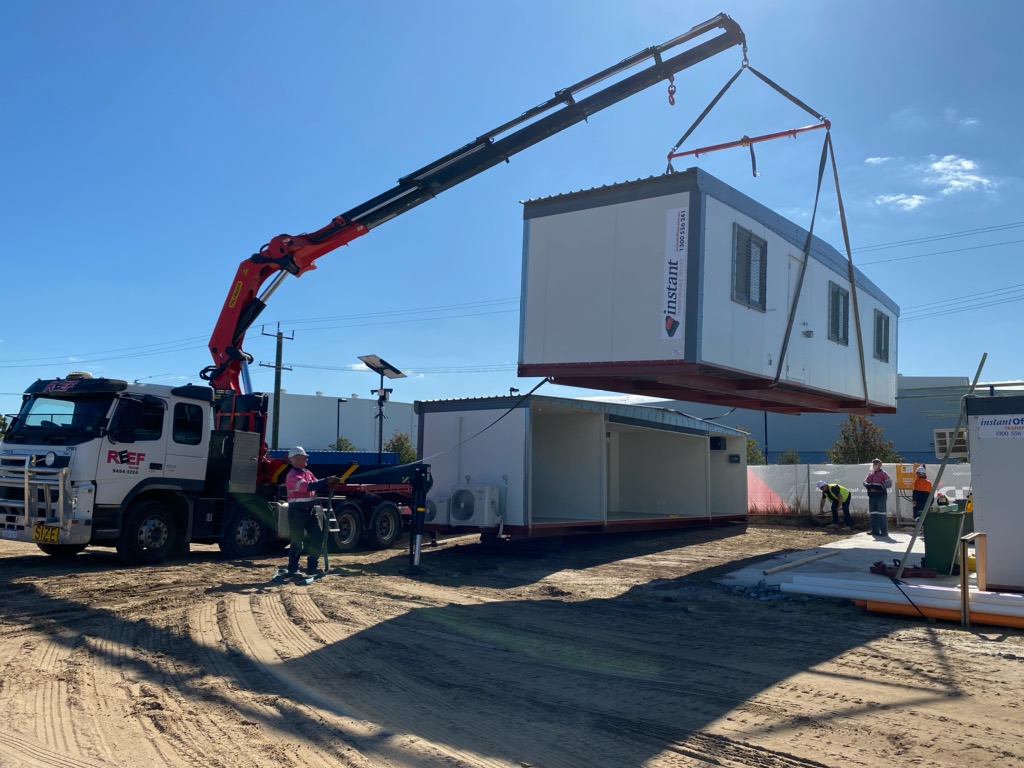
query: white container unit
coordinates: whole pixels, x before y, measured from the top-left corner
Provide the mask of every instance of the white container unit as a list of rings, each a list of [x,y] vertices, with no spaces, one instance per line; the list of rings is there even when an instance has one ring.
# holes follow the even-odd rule
[[[428,530],[468,531],[524,537],[632,529],[657,529],[746,518],[746,435],[741,431],[662,409],[533,395],[415,403],[420,425],[418,451],[430,464],[434,484],[428,496]]]
[[[967,419],[969,453],[971,466],[974,530],[987,534],[987,579],[990,590],[1024,591],[1024,559],[1020,557],[1021,544],[1024,539],[1024,506],[1021,502],[1018,476],[1024,463],[1024,395],[990,397],[970,396],[963,398]]]
[[[519,375],[553,377],[558,384],[783,412],[895,412],[898,307],[858,270],[853,294],[846,257],[815,237],[799,293],[806,231],[704,172],[694,170],[526,202]],[[862,366],[855,320],[856,303],[864,353]],[[786,344],[787,328],[794,303],[796,308]]]

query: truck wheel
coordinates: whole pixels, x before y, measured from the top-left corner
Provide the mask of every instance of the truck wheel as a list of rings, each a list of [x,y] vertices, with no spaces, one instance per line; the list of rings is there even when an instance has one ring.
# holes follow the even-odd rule
[[[401,535],[402,527],[401,517],[396,505],[390,502],[381,502],[376,507],[371,517],[367,538],[369,546],[374,549],[386,549],[392,546]]]
[[[128,511],[117,545],[117,552],[123,559],[132,564],[155,564],[163,562],[172,551],[179,534],[172,513],[163,503],[154,500],[142,502]]]
[[[362,514],[358,505],[351,503],[342,504],[334,513],[339,531],[329,534],[328,539],[329,551],[333,553],[349,552],[357,546],[362,536]]]
[[[75,556],[81,552],[86,548],[87,544],[73,545],[64,545],[37,543],[38,548],[46,554],[61,559],[69,559]]]
[[[223,538],[218,542],[221,552],[228,557],[234,559],[246,559],[260,555],[266,547],[269,531],[267,526],[257,513],[242,505],[236,505],[228,512]]]

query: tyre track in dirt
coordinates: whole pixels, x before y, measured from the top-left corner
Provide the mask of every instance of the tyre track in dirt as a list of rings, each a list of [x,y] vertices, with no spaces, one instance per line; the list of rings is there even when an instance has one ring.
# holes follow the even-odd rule
[[[18,766],[22,768],[104,768],[110,764],[103,761],[75,756],[53,749],[49,746],[34,739],[9,732],[0,731],[0,766]]]
[[[332,768],[338,765],[366,767],[382,765],[376,756],[377,749],[368,750],[369,757],[358,748],[361,740],[372,745],[387,732],[377,726],[353,719],[340,703],[322,695],[318,688],[310,687],[282,672],[279,667],[283,662],[274,649],[274,643],[264,638],[257,622],[257,616],[265,615],[268,611],[277,612],[274,603],[280,601],[280,596],[269,595],[255,602],[252,595],[240,594],[221,598],[217,613],[220,632],[226,641],[254,670],[245,678],[251,682],[250,687],[272,694],[279,729],[276,735],[286,741],[289,760],[301,760],[299,764],[313,768]],[[279,631],[293,638],[302,636],[282,627]]]
[[[0,682],[0,714],[15,730],[0,736],[0,765],[37,768],[136,765],[237,767],[538,766],[545,768],[692,768],[699,766],[786,768],[913,765],[1000,768],[1024,764],[1020,692],[1024,687],[1024,633],[987,631],[869,615],[841,601],[758,601],[712,584],[723,563],[822,540],[822,536],[787,529],[720,536],[714,532],[582,541],[537,557],[492,556],[464,543],[425,551],[422,578],[401,574],[404,558],[388,552],[351,554],[341,559],[344,577],[332,576],[307,587],[266,585],[272,561],[229,563],[208,557],[186,564],[126,570],[109,557],[81,556],[83,570],[44,558],[16,556],[0,541],[0,581],[4,582],[4,614],[0,621],[0,660],[13,668]],[[34,721],[40,710],[72,723],[43,728]],[[49,664],[56,679],[42,682],[29,671]],[[62,739],[69,753],[54,757]]]
[[[822,685],[823,691],[812,684],[796,692],[798,707],[787,696],[797,689],[782,682],[778,684],[779,696],[772,692],[772,683],[806,669],[806,661],[798,662],[800,644],[794,644],[795,652],[781,652],[783,670],[764,675],[764,659],[754,654],[747,655],[735,646],[730,646],[728,664],[716,665],[707,661],[715,651],[714,645],[694,645],[683,654],[677,651],[661,663],[667,668],[673,664],[691,666],[703,657],[703,664],[708,670],[703,684],[686,692],[694,703],[690,711],[704,714],[709,721],[716,711],[705,708],[708,703],[734,703],[737,680],[751,676],[763,677],[768,691],[737,707],[733,715],[748,722],[753,719],[752,727],[742,729],[778,747],[761,753],[761,757],[741,752],[736,764],[756,764],[778,759],[778,765],[815,764],[814,760],[800,756],[808,747],[808,738],[826,740],[837,722],[856,733],[860,732],[880,744],[879,748],[862,752],[865,765],[907,753],[915,740],[913,731],[907,732],[905,709],[913,706],[928,707],[951,701],[955,710],[956,700],[945,687],[949,678],[941,674],[926,674],[905,660],[896,663],[903,666],[903,673],[894,683],[883,666],[875,678],[861,682],[865,689],[857,696],[838,696],[827,688],[846,675],[842,667],[857,665],[843,654],[874,656],[886,653],[870,646],[860,651],[851,651],[851,640],[827,640],[828,652],[823,657],[835,656],[836,671],[813,670],[807,677]],[[602,670],[588,669],[588,677],[595,680],[606,674],[629,674],[631,665],[609,672],[608,656],[623,658],[629,650],[639,654],[651,651],[645,644],[653,638],[638,642],[634,634],[609,632],[601,636],[600,651],[606,655]],[[816,746],[839,763],[850,758],[851,740],[839,738],[834,744],[820,743]],[[574,633],[558,632],[549,627],[547,642],[561,642],[578,653],[587,640]],[[672,685],[639,679],[633,681],[634,688],[643,690],[645,696],[660,692],[673,698]],[[954,730],[967,733],[974,723],[945,715],[934,715],[929,727],[942,731],[944,721],[955,724]],[[1001,748],[1004,739],[992,727],[978,726],[991,735],[994,746],[1007,758],[1016,757],[1015,753]],[[951,749],[970,745],[970,738],[954,738]],[[491,628],[490,635],[510,630],[499,621]],[[592,629],[597,625],[585,616],[575,624]],[[747,742],[724,733],[716,737],[743,744]],[[855,631],[852,636],[876,637],[875,633]],[[892,702],[891,690],[900,691],[901,701]],[[878,740],[878,733],[902,734]],[[861,728],[858,720],[869,718],[870,724]],[[624,619],[623,626],[636,628],[636,624]],[[790,732],[803,732],[799,737],[787,737]],[[629,609],[617,611],[628,619]],[[660,703],[655,700],[650,702],[655,710]],[[547,665],[555,673],[559,665]],[[936,742],[920,741],[925,747]],[[792,656],[794,661],[788,664],[786,656]],[[743,735],[737,727],[735,736]],[[668,627],[667,635],[676,630]],[[502,687],[507,696],[510,689]],[[720,695],[721,690],[733,692]]]
[[[525,652],[529,657],[527,670],[522,659],[516,661],[518,675],[528,679],[544,679],[562,674],[570,678],[584,666],[591,684],[604,682],[612,686],[627,686],[643,695],[650,710],[672,710],[680,695],[680,682],[661,682],[662,672],[639,669],[631,660],[641,650],[649,653],[650,649],[631,638],[619,637],[621,648],[609,643],[607,636],[599,636],[600,646],[591,649],[590,627],[567,631],[558,621],[540,622],[524,631],[508,625],[499,616],[490,621],[467,621],[463,616],[455,631],[439,632],[436,623],[426,622],[406,647],[387,649],[390,659],[360,690],[347,684],[346,692],[367,706],[374,696],[381,698],[381,675],[390,676],[391,688],[411,690],[410,699],[420,704],[435,702],[443,713],[451,709],[450,696],[453,689],[463,688],[466,695],[476,694],[475,706],[480,706],[480,697],[474,682],[468,685],[448,680],[440,689],[443,695],[433,696],[439,688],[437,678],[425,678],[419,688],[411,688],[409,675],[395,676],[393,660],[405,657],[423,645],[425,636],[455,648],[465,648],[467,635],[479,643],[483,653]],[[517,693],[515,683],[504,678],[499,686],[501,699],[494,702],[496,708],[516,708],[518,698],[525,704],[535,692],[526,687]],[[578,754],[571,747],[561,756],[549,750],[545,755],[544,765],[582,765]],[[567,700],[564,707],[552,708],[586,713],[595,717],[607,717],[607,713],[587,706],[585,701]],[[473,720],[464,710],[458,710],[445,726],[450,733],[453,720],[467,720],[475,731],[477,727],[493,721],[490,716]],[[583,663],[564,658],[559,662],[556,646],[572,649],[572,653],[587,660]],[[383,709],[377,706],[376,717],[408,719],[408,713]],[[660,741],[644,745],[644,749],[656,754],[664,747],[664,723],[658,732]],[[664,657],[657,666],[662,670],[679,665],[680,660],[677,655]],[[459,659],[441,658],[437,667],[448,670]],[[342,634],[329,634],[321,628],[320,633],[329,643],[341,640]],[[709,674],[721,677],[723,673],[736,671],[716,666]],[[577,745],[585,750],[594,745],[588,740]],[[504,639],[500,646],[491,645],[491,638]],[[426,727],[419,717],[415,726],[422,731]],[[359,679],[346,679],[346,683],[358,683]],[[442,621],[443,628],[451,630],[452,626]]]
[[[89,667],[91,694],[89,698],[90,705],[84,713],[84,725],[95,737],[97,747],[105,757],[116,764],[134,761],[151,765],[179,765],[176,755],[166,744],[162,735],[147,718],[139,716],[153,696],[140,700],[143,684],[136,681],[136,676],[150,677],[149,669],[139,662],[139,644],[143,642],[135,623],[116,621],[101,635],[87,638],[91,647],[92,662]]]
[[[506,768],[513,764],[506,760],[496,760],[484,754],[437,743],[428,743],[421,738],[404,732],[396,733],[389,727],[368,724],[367,717],[391,725],[399,721],[350,708],[350,702],[354,697],[362,704],[366,702],[356,692],[373,692],[371,700],[394,701],[398,692],[371,654],[353,659],[347,653],[336,658],[322,652],[337,638],[345,638],[350,632],[337,626],[322,613],[308,593],[298,595],[277,593],[261,600],[249,611],[250,603],[243,598],[237,599],[228,613],[238,622],[239,635],[247,645],[247,655],[259,660],[266,670],[299,696],[300,700],[312,703],[342,719],[347,737],[363,752],[383,761],[408,761],[410,751],[415,756],[412,765],[477,766],[481,768]]]
[[[366,621],[356,622],[358,632],[352,626],[343,626],[325,614],[319,603],[331,600],[327,592],[301,594],[288,604],[290,618],[301,622],[319,643],[326,647],[323,656],[323,680],[336,681],[340,696],[365,715],[404,729],[409,723],[409,702],[414,702],[417,713],[415,729],[418,734],[435,734],[429,739],[435,743],[446,743],[445,752],[468,766],[506,766],[513,763],[499,757],[487,757],[471,748],[473,743],[485,744],[490,754],[496,745],[479,737],[493,728],[493,722],[471,716],[460,717],[457,723],[436,716],[447,711],[450,703],[444,689],[439,693],[436,685],[418,685],[393,664],[391,654],[382,659],[377,646],[359,648],[353,644],[353,637],[370,626]],[[410,609],[423,607],[423,601],[415,600],[417,589],[404,594],[395,594],[388,603],[388,615],[402,614]],[[451,743],[455,738],[471,746],[458,749]],[[343,653],[332,653],[344,643]],[[470,602],[479,603],[479,597],[471,597]],[[548,765],[557,768],[558,763],[548,761]]]

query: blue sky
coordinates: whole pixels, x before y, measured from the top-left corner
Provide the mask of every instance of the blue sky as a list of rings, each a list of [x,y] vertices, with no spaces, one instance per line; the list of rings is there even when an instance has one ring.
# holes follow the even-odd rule
[[[983,352],[989,353],[983,381],[1020,380],[1024,346],[1019,318],[1024,297],[1024,164],[1017,38],[1024,23],[1024,4],[1013,2],[726,2],[535,0],[502,3],[434,2],[82,2],[6,3],[0,30],[3,94],[0,226],[4,239],[4,322],[0,330],[0,411],[11,414],[28,383],[76,371],[163,383],[192,382],[210,361],[207,343],[236,267],[275,234],[308,232],[391,187],[400,178],[550,97],[552,93],[724,11],[747,33],[750,63],[830,119],[856,264],[902,307],[898,368],[905,375],[973,375]],[[283,387],[292,392],[367,397],[377,378],[356,366],[358,355],[378,354],[410,374],[394,384],[396,401],[490,395],[537,383],[516,378],[523,200],[661,174],[667,152],[741,62],[734,49],[681,74],[674,108],[660,84],[513,158],[319,260],[318,269],[279,288],[260,320],[268,333],[285,330]],[[753,178],[744,149],[706,155],[695,164],[804,226],[812,205],[821,137],[818,132],[757,146],[759,178]],[[810,117],[746,74],[687,144],[692,147],[806,125]],[[834,191],[827,185],[815,232],[842,250]],[[276,341],[255,326],[245,344],[258,363],[273,364]],[[252,366],[254,388],[272,389],[273,369]],[[575,396],[576,389],[545,387],[546,394]]]

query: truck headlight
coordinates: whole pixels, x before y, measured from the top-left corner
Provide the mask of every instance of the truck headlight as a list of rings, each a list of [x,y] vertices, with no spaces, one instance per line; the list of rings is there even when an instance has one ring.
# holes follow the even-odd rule
[[[55,464],[57,457],[56,452],[51,451],[46,454],[44,460],[45,466],[51,467]]]

